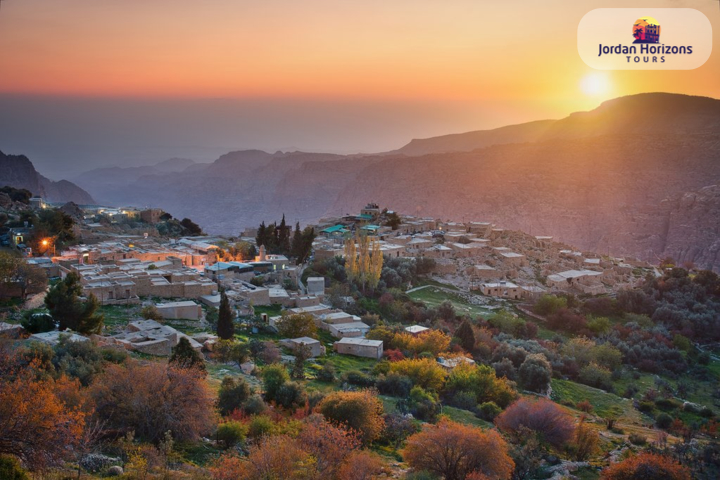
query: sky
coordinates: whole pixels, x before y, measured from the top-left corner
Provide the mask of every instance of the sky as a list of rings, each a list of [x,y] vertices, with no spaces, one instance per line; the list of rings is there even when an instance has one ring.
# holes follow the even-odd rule
[[[720,33],[720,1],[639,1],[513,0],[500,1],[466,0],[302,0],[202,0],[2,0],[0,4],[0,151],[28,155],[40,171],[55,179],[70,178],[82,171],[102,166],[148,164],[179,156],[207,162],[230,150],[257,148],[268,150],[293,149],[347,153],[388,151],[402,146],[411,139],[488,128],[538,119],[562,117],[574,111],[591,109],[609,98],[642,92],[663,91],[720,97],[720,35],[714,35],[714,52],[704,66],[692,71],[616,71],[598,74],[582,62],[576,48],[577,23],[590,10],[601,7],[686,7],[701,10]]]

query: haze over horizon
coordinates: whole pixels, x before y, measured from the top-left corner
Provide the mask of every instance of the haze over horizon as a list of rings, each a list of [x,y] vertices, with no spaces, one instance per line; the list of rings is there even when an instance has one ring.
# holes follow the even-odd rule
[[[42,173],[54,179],[67,178],[96,167],[150,164],[177,156],[208,162],[231,150],[257,148],[269,151],[292,149],[339,153],[378,152],[396,149],[416,138],[485,129],[540,119],[561,118],[574,111],[593,109],[607,99],[637,93],[658,91],[720,97],[720,61],[715,54],[704,66],[692,71],[635,71],[595,72],[584,64],[576,52],[577,21],[598,4],[584,0],[570,4],[556,0],[539,4],[528,0],[510,5],[486,5],[464,0],[441,6],[429,1],[365,2],[361,5],[318,0],[298,4],[282,1],[265,4],[209,0],[200,5],[188,0],[177,0],[170,11],[164,1],[150,0],[126,9],[126,2],[5,0],[0,15],[0,151],[28,155]],[[681,1],[637,2],[638,7],[683,7],[699,9],[720,29],[720,14],[716,0]],[[613,1],[602,7],[625,7],[625,2]]]

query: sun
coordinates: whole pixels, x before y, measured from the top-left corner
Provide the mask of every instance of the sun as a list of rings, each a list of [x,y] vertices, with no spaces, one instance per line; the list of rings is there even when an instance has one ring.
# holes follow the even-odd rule
[[[603,72],[593,72],[585,75],[580,82],[580,89],[585,95],[597,97],[598,96],[603,96],[609,94],[611,90],[611,83],[609,75]]]

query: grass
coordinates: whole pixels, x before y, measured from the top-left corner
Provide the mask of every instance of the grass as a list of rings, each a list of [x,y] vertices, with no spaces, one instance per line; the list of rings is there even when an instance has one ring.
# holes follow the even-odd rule
[[[279,305],[259,306],[255,306],[254,309],[256,315],[260,315],[264,313],[271,317],[281,315],[282,311],[282,306],[278,304]]]
[[[467,410],[448,406],[442,406],[442,414],[446,416],[453,421],[458,423],[480,427],[487,429],[488,428],[494,428],[493,424],[479,418],[473,413]]]
[[[552,399],[557,402],[563,404],[571,403],[573,406],[580,402],[585,400],[589,401],[594,408],[594,413],[603,418],[615,418],[624,423],[634,423],[638,424],[642,423],[642,416],[633,406],[631,401],[601,390],[566,380],[557,379],[553,379],[551,383],[552,387]]]
[[[99,308],[99,312],[104,315],[105,333],[118,333],[123,330],[126,325],[132,320],[140,318],[140,307],[136,305],[104,305]]]
[[[478,305],[471,304],[461,297],[448,291],[433,287],[429,287],[409,293],[411,299],[424,302],[428,307],[435,308],[439,306],[446,301],[451,303],[455,309],[460,314],[465,314],[473,317],[493,315],[494,311]]]

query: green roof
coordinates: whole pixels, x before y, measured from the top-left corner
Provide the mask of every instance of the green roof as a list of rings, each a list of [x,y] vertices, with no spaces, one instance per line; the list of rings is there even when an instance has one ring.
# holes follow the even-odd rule
[[[355,217],[358,219],[363,220],[372,220],[374,217],[372,215],[366,214],[361,214]]]
[[[366,230],[375,231],[379,229],[380,227],[380,226],[372,224],[368,225],[366,225],[360,228]]]
[[[340,232],[345,229],[345,226],[341,224],[337,224],[337,225],[330,227],[327,228],[321,231],[323,233],[333,233]]]

